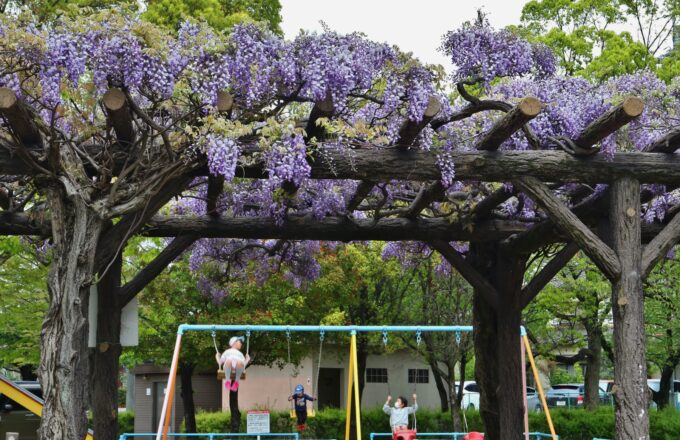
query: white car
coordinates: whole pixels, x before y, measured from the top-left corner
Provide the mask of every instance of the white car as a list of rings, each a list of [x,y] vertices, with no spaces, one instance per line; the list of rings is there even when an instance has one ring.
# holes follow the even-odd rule
[[[467,410],[475,410],[480,408],[480,391],[476,381],[465,381],[463,384],[463,394],[461,404],[461,408]],[[537,391],[531,387],[527,387],[527,405],[530,411],[541,411],[541,406]],[[458,392],[459,386],[457,383],[455,390]]]

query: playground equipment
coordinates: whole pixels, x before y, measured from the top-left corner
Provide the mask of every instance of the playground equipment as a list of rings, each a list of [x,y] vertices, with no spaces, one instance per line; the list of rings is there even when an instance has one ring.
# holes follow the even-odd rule
[[[44,401],[30,392],[22,388],[4,376],[0,374],[0,394],[6,396],[32,413],[40,417],[41,417],[44,405]],[[93,440],[93,432],[89,429],[86,440]]]
[[[166,440],[170,437],[169,432],[170,419],[169,414],[173,403],[176,378],[183,334],[190,331],[229,332],[245,332],[249,337],[252,331],[279,332],[285,332],[288,338],[289,356],[290,363],[290,332],[318,332],[320,336],[320,361],[324,335],[330,332],[350,334],[350,350],[349,354],[348,377],[345,435],[345,440],[349,440],[351,427],[351,418],[352,406],[356,407],[355,416],[356,438],[361,439],[361,418],[359,392],[359,383],[357,357],[357,333],[379,332],[383,333],[384,342],[388,332],[407,332],[414,333],[419,343],[422,332],[446,332],[459,334],[465,332],[471,332],[473,328],[469,326],[322,326],[300,325],[195,325],[183,324],[178,327],[175,346],[169,374],[167,390],[164,400],[155,440]],[[534,361],[525,329],[521,327],[521,344],[520,348],[523,362],[527,350],[544,411],[547,418],[553,440],[557,440],[553,425]],[[522,376],[525,412],[524,416],[525,428],[525,440],[530,440],[530,435],[536,435],[537,433],[530,433],[528,427],[528,420],[526,388],[526,373],[522,368]],[[549,435],[539,433],[539,438]],[[417,436],[427,436],[420,432]],[[376,433],[371,433],[372,439]]]
[[[272,438],[290,438],[293,440],[299,440],[299,433],[262,433],[258,434],[236,433],[166,433],[167,437],[197,438],[212,440],[217,440],[223,438],[253,437],[259,440],[261,437]],[[120,435],[119,440],[124,440],[133,439],[139,437],[156,437],[158,433],[125,433]]]

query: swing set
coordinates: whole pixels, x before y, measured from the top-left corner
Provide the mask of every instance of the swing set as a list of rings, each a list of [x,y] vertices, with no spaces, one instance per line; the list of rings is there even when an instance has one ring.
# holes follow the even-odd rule
[[[345,435],[345,440],[349,440],[351,432],[351,414],[353,406],[355,407],[355,419],[356,439],[362,439],[357,354],[357,333],[382,332],[384,346],[387,347],[388,332],[415,333],[417,347],[420,346],[422,332],[447,332],[456,334],[456,340],[459,344],[461,333],[471,332],[473,328],[469,326],[320,326],[298,325],[195,325],[183,324],[178,327],[175,347],[168,379],[168,383],[155,440],[167,440],[170,435],[170,415],[172,409],[182,338],[187,331],[211,331],[216,353],[220,354],[216,338],[217,332],[244,332],[246,336],[246,354],[249,354],[250,336],[253,331],[274,332],[286,332],[288,355],[288,364],[292,364],[291,353],[291,332],[319,332],[319,355],[313,391],[318,392],[318,383],[325,335],[330,332],[346,333],[350,335]],[[549,436],[554,440],[557,439],[533,357],[525,329],[521,327],[521,343],[522,363],[527,353],[530,362],[543,408],[551,432]],[[522,368],[522,378],[525,410],[524,415],[525,439],[529,440],[529,435],[526,388],[526,371]],[[417,420],[414,412],[413,429],[396,433],[393,438],[414,439],[417,429]],[[225,373],[220,366],[217,372],[217,378],[223,381]],[[308,412],[308,417],[314,417],[316,413],[313,407]],[[290,414],[291,418],[295,418],[295,410],[291,407]],[[292,390],[292,374],[289,378],[289,386]],[[417,387],[418,377],[414,377],[414,386]],[[235,374],[232,370],[232,381]],[[243,373],[241,380],[246,379]]]

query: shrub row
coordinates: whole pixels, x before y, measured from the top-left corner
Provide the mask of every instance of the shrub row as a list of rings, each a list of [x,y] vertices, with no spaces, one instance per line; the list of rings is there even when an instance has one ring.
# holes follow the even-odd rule
[[[556,431],[561,440],[589,440],[593,438],[614,439],[614,417],[613,408],[603,407],[596,411],[590,412],[583,410],[556,410],[551,412]],[[308,419],[307,429],[301,437],[320,439],[344,439],[345,411],[340,409],[327,409],[318,412],[315,418]],[[680,411],[673,409],[650,413],[651,432],[650,437],[654,440],[680,440]],[[417,427],[419,432],[450,432],[452,425],[449,413],[423,410],[418,412]],[[199,412],[196,417],[198,432],[229,432],[230,416],[229,412]],[[362,411],[362,431],[364,439],[368,439],[371,432],[389,432],[388,418],[379,407]],[[295,420],[290,418],[288,412],[271,412],[271,432],[295,432]],[[545,416],[539,413],[530,414],[530,431],[549,433]],[[466,411],[466,418],[469,431],[484,431],[479,413],[475,411]],[[122,413],[119,418],[120,432],[132,432],[134,413]],[[241,431],[246,432],[246,413],[243,412]]]

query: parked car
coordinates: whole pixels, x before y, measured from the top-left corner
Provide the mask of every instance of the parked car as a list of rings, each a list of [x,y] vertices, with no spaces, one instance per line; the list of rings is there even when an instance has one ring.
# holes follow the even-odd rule
[[[584,402],[585,386],[582,384],[555,384],[546,393],[546,399],[549,407],[577,408],[582,406]],[[599,397],[601,404],[610,404],[611,400],[611,396],[603,389],[599,386]]]
[[[538,393],[535,389],[531,387],[527,387],[527,407],[529,411],[539,412],[542,411],[542,407]]]
[[[4,439],[9,438],[6,433],[19,433],[19,440],[37,440],[40,423],[40,418],[7,396],[0,394],[0,439]],[[42,395],[39,383],[35,381],[19,381],[15,384],[28,391],[40,399]]]
[[[463,385],[463,398],[461,402],[461,408],[467,410],[480,408],[480,391],[479,387],[475,381],[465,381]],[[527,400],[529,411],[541,411],[541,406],[537,391],[531,387],[527,387]],[[456,384],[456,393],[459,386]]]

